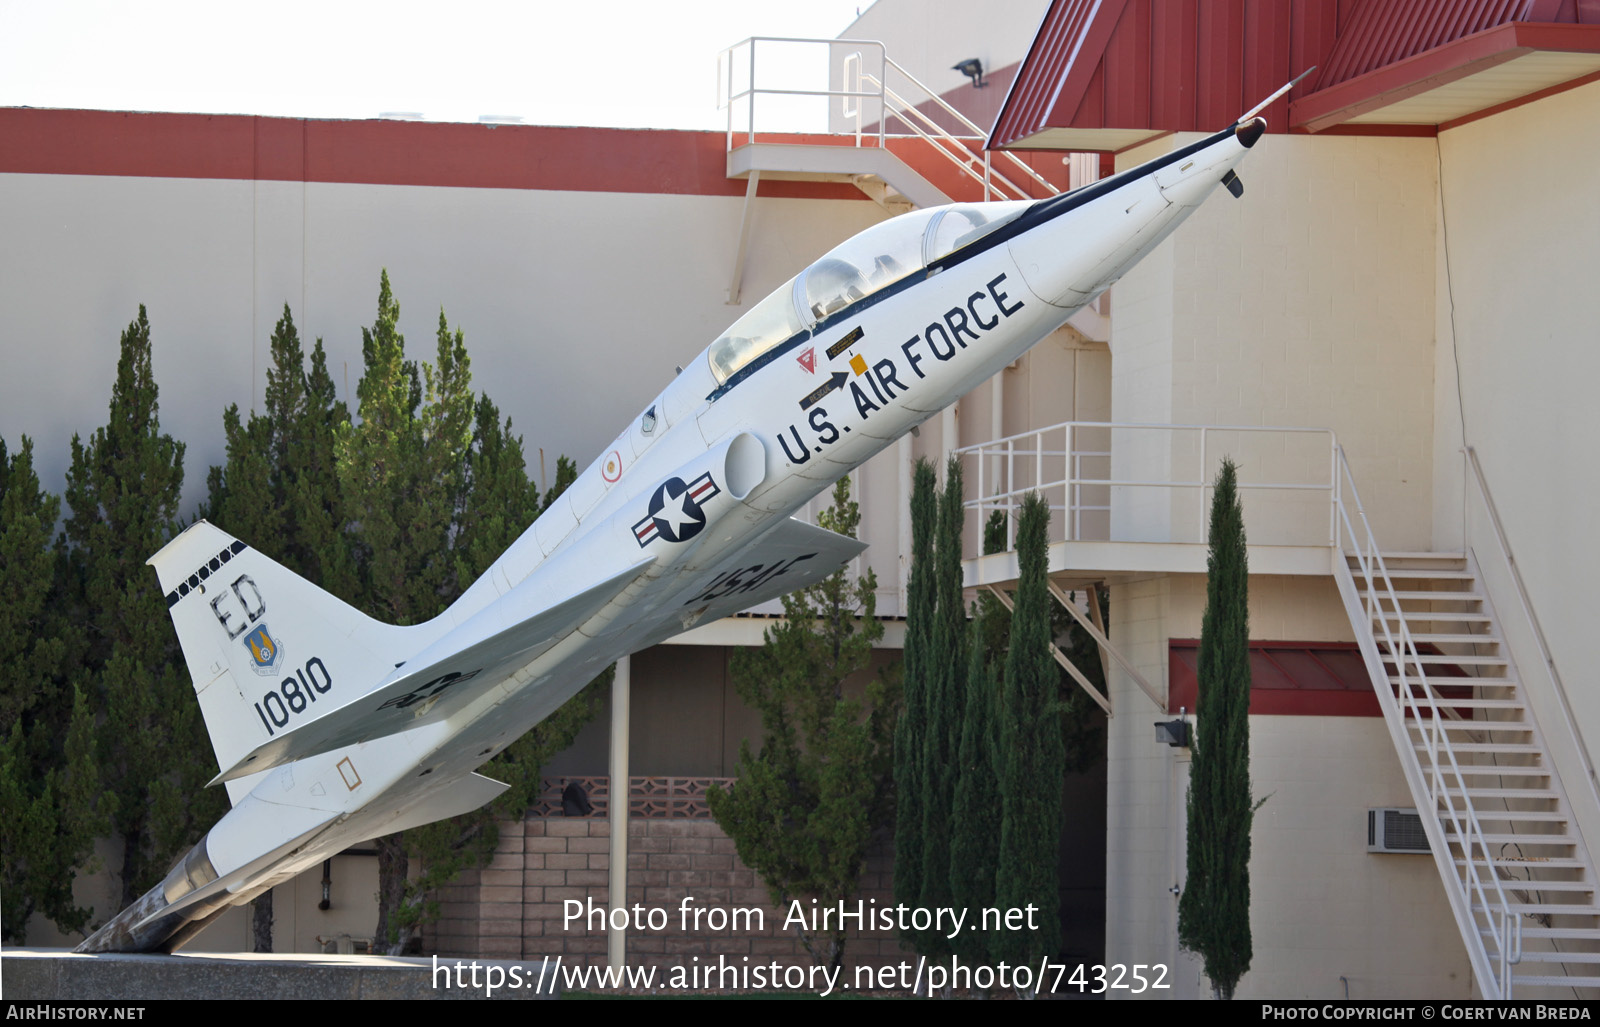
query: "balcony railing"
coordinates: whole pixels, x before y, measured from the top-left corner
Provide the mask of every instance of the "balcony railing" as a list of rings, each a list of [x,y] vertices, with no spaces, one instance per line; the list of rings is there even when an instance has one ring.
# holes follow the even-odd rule
[[[1051,508],[1050,541],[1108,541],[1206,543],[1211,493],[1222,458],[1231,457],[1237,466],[1249,540],[1254,545],[1331,546],[1335,536],[1335,509],[1339,486],[1336,438],[1331,430],[1318,428],[1204,425],[1166,425],[1108,422],[1068,422],[959,449],[967,482],[970,539],[980,539],[982,527],[997,510],[1006,516],[1006,549],[1015,548],[1016,512],[1027,493],[1040,492]]]

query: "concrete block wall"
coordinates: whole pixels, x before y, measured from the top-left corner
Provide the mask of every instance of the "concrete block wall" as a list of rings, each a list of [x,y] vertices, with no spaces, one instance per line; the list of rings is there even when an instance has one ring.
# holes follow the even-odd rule
[[[609,877],[610,823],[596,818],[531,817],[523,822],[502,824],[497,854],[485,869],[467,872],[437,893],[443,916],[424,931],[424,952],[441,956],[536,959],[546,956],[604,966],[607,940],[598,918],[591,924],[563,922],[564,901],[575,900],[606,908]],[[806,965],[812,962],[793,929],[783,926],[787,910],[776,908],[760,878],[738,858],[733,842],[713,820],[633,818],[630,824],[627,904],[662,911],[666,926],[629,931],[627,947],[629,965],[680,965],[726,957],[729,962]],[[892,932],[851,930],[846,938],[846,968],[907,960]],[[884,838],[870,851],[858,898],[881,906],[891,905],[892,845]],[[759,910],[759,915],[712,930],[712,910]],[[683,919],[682,904],[687,896],[703,915],[698,926]]]

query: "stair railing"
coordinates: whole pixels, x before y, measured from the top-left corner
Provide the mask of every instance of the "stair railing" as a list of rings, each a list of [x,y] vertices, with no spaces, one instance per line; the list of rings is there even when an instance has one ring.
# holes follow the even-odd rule
[[[969,135],[958,136],[948,130],[918,105],[911,103],[884,82],[876,82],[870,72],[862,71],[862,80],[880,87],[886,103],[883,121],[895,116],[913,133],[935,148],[970,178],[984,185],[984,199],[1028,199],[1032,195],[993,167],[993,151],[980,149],[987,136],[981,128],[886,55],[883,59],[885,70],[895,71],[935,106],[966,129]],[[1019,173],[1052,196],[1061,191],[1011,151],[1000,150],[999,155],[1010,164],[1013,173]],[[980,160],[968,143],[977,143],[982,155]],[[993,184],[996,179],[1010,191],[1009,195]]]
[[[1491,540],[1515,587],[1524,623],[1537,645],[1541,664],[1556,698],[1565,730],[1574,743],[1587,780],[1589,796],[1595,810],[1600,811],[1600,783],[1595,764],[1582,734],[1578,730],[1565,686],[1531,601],[1505,532],[1474,447],[1468,446],[1463,449],[1469,480],[1476,485],[1474,492],[1480,502],[1492,529]],[[1519,670],[1526,664],[1519,664]]]
[[[1448,714],[1427,677],[1391,577],[1380,552],[1342,446],[1335,446],[1341,484],[1334,494],[1339,529],[1333,568],[1348,603],[1356,602],[1352,624],[1443,879],[1457,887],[1446,889],[1484,998],[1510,999],[1512,986],[1511,968],[1521,959],[1521,923],[1504,892],[1453,747],[1443,724]],[[1446,821],[1462,851],[1463,867],[1457,872],[1443,828]],[[1393,663],[1398,682],[1390,682],[1373,624],[1380,624],[1388,661]],[[1404,719],[1409,715],[1424,744],[1414,744]],[[1364,588],[1357,593],[1349,562],[1356,562]],[[1452,779],[1460,789],[1460,809],[1448,788]],[[1397,630],[1391,630],[1385,600],[1392,609]],[[1493,942],[1493,960],[1483,938],[1486,933]],[[1474,908],[1484,910],[1482,928]],[[1356,507],[1353,519],[1346,500]]]
[[[984,199],[1028,199],[1035,195],[996,169],[992,153],[982,149],[986,132],[890,58],[881,42],[867,40],[813,39],[794,37],[751,37],[724,50],[719,58],[719,106],[727,111],[726,142],[728,150],[734,149],[737,128],[743,128],[744,143],[754,143],[757,138],[756,100],[760,96],[816,97],[839,98],[841,117],[852,126],[855,147],[887,147],[889,119],[896,118],[912,136],[921,139],[957,167],[963,175],[982,186]],[[856,47],[839,61],[842,81],[838,88],[807,89],[759,87],[756,49],[761,44],[805,44]],[[1010,173],[1032,182],[1046,196],[1061,191],[1013,152],[1001,150],[998,155]],[[905,90],[928,97],[922,104],[912,102],[885,83],[891,70],[906,81]],[[922,108],[931,105],[956,122],[968,135],[956,135]],[[735,107],[745,104],[744,126],[735,125]],[[876,125],[866,124],[872,101],[876,101]],[[734,84],[739,77],[746,79],[743,89]]]

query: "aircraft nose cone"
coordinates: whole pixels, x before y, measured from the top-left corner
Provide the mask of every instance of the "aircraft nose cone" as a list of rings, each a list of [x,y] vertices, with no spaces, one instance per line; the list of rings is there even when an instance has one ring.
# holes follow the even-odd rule
[[[1265,119],[1258,116],[1238,126],[1235,130],[1235,135],[1240,144],[1246,148],[1252,147],[1265,131],[1267,127]]]

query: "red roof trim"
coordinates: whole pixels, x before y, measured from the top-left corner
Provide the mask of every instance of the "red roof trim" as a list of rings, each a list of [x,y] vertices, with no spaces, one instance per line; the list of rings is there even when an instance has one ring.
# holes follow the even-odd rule
[[[18,173],[281,181],[731,196],[743,196],[746,183],[726,177],[725,134],[713,132],[426,123],[395,121],[329,121],[239,116],[0,108],[0,173]],[[866,200],[865,195],[847,183],[762,181],[759,193],[771,197]]]
[[[1315,64],[1322,69],[1316,81],[1302,82],[1267,113],[1270,131],[1322,132],[1358,116],[1534,51],[1600,53],[1600,28],[1589,9],[1600,10],[1596,0],[1446,0],[1421,5],[1403,0],[1084,0],[1052,0],[990,135],[989,148],[1026,146],[1043,131],[1106,128],[1155,131],[1211,131],[1296,72]],[[1346,131],[1393,135],[1388,126],[1362,124]]]
[[[998,148],[1040,130],[1065,100],[1071,103],[1070,114],[1081,101],[1127,0],[1055,0],[1046,12],[985,144],[988,149]],[[1075,74],[1082,67],[1081,77]]]
[[[1101,59],[1128,0],[1096,0],[1082,27],[1075,33],[1067,60],[1066,70],[1050,100],[1041,112],[1034,130],[1042,129],[1055,111],[1075,112],[1082,104],[1101,66]]]
[[[1450,42],[1439,47],[1320,90],[1290,104],[1290,123],[1317,132],[1365,113],[1439,87],[1534,51],[1600,52],[1600,26],[1553,24],[1509,23]]]

